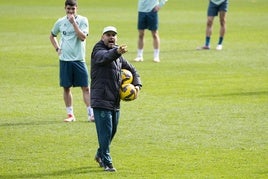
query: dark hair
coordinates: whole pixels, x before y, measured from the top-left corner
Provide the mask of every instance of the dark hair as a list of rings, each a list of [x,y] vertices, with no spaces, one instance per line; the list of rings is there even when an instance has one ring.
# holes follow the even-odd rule
[[[66,0],[65,2],[65,6],[69,5],[70,6],[77,6],[77,1],[75,0]]]

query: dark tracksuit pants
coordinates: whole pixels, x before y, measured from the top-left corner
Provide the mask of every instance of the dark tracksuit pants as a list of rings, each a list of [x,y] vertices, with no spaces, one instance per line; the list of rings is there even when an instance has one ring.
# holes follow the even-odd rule
[[[100,108],[93,108],[95,121],[99,145],[96,156],[101,158],[105,166],[112,164],[112,158],[110,154],[110,145],[115,134],[116,133],[119,120],[120,111],[111,110]]]

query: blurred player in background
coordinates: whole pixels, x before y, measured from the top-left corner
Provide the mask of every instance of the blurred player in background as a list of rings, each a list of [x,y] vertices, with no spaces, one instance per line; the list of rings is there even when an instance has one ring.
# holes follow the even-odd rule
[[[134,61],[139,62],[143,61],[143,53],[144,43],[145,29],[146,29],[150,30],[153,38],[154,57],[153,60],[155,62],[160,62],[159,54],[160,52],[160,38],[158,32],[158,24],[159,26],[158,19],[158,12],[160,9],[168,0],[139,0],[138,3],[138,21],[137,25],[139,34],[138,35],[138,43],[137,56],[134,60]]]
[[[88,19],[85,17],[77,15],[77,4],[76,0],[65,0],[65,6],[66,16],[58,19],[54,25],[51,31],[50,40],[53,46],[58,54],[60,63],[60,84],[63,88],[63,95],[67,113],[67,117],[63,122],[71,122],[76,120],[74,115],[73,108],[73,99],[71,91],[71,87],[81,87],[83,95],[83,99],[86,105],[87,109],[88,117],[88,121],[93,122],[94,120],[93,111],[90,105],[90,94],[88,80],[88,70],[85,61],[85,53],[86,39],[88,35],[89,28]],[[59,43],[56,36],[60,33],[61,38]]]
[[[219,38],[216,50],[222,50],[223,46],[222,45],[224,37],[226,30],[226,15],[228,7],[228,0],[209,0],[209,3],[207,13],[207,19],[206,34],[205,45],[196,49],[201,50],[209,50],[210,48],[210,39],[211,39],[213,23],[214,17],[219,15],[220,27]]]

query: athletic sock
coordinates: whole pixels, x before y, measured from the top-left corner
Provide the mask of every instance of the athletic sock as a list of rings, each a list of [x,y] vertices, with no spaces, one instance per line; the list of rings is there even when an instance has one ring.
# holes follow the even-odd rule
[[[74,116],[73,109],[73,107],[71,105],[70,107],[66,107],[66,111],[68,115]]]
[[[137,56],[138,58],[142,58],[143,56],[143,49],[138,49],[137,52]]]
[[[205,46],[208,46],[209,48],[210,42],[210,37],[208,36],[206,37]]]
[[[159,58],[159,56],[160,50],[158,49],[154,49],[154,58]]]
[[[218,45],[221,45],[223,41],[223,37],[219,37]]]

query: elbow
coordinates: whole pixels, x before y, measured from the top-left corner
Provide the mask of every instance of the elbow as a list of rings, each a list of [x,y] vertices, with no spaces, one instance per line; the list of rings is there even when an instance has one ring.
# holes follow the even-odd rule
[[[52,43],[53,39],[54,41],[55,39],[57,37],[52,34],[50,34],[49,38]]]

